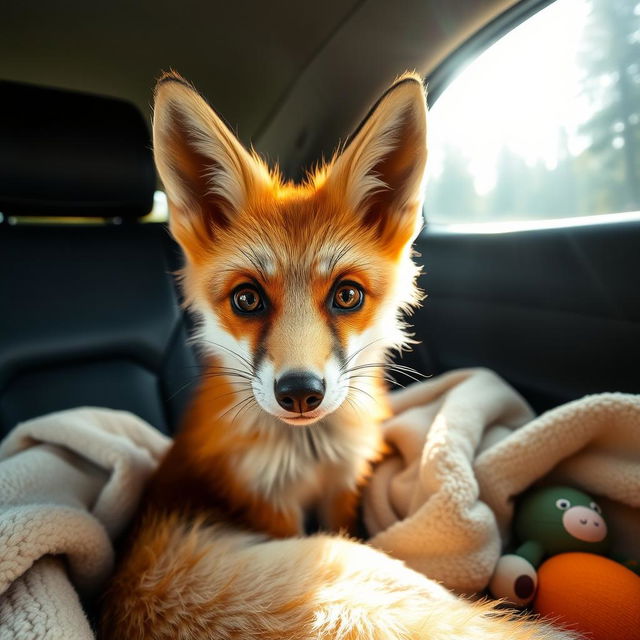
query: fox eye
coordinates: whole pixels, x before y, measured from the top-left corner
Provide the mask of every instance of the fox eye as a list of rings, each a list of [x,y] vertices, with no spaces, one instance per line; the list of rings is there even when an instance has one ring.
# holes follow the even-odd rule
[[[264,305],[262,297],[259,291],[254,286],[248,285],[242,285],[233,292],[231,297],[232,305],[235,311],[244,314],[250,314],[259,312],[264,309]]]
[[[361,306],[364,299],[364,293],[360,287],[352,283],[346,283],[346,282],[339,285],[335,291],[333,297],[333,301],[332,305],[335,309],[352,311],[357,309]]]
[[[556,507],[561,510],[565,511],[571,507],[571,503],[568,499],[564,498],[559,498],[555,503]]]

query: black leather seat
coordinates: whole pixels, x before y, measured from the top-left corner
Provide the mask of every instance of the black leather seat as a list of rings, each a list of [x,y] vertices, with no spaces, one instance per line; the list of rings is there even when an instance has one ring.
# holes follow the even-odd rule
[[[84,405],[101,406],[132,411],[166,433],[174,432],[197,374],[197,362],[187,342],[186,322],[172,274],[180,265],[180,254],[163,225],[137,221],[151,209],[156,181],[148,130],[140,113],[132,105],[118,100],[0,81],[0,211],[5,219],[0,226],[0,437],[19,421],[55,410]],[[29,223],[11,224],[13,216],[53,216],[108,219],[111,225],[77,221],[73,224]]]

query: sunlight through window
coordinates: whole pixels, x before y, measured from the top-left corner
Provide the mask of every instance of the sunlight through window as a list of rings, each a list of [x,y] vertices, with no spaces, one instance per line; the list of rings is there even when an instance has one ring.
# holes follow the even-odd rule
[[[430,154],[425,209],[427,222],[452,223],[520,221],[636,211],[640,208],[640,3],[633,0],[558,0],[503,37],[462,71],[446,89],[431,110],[429,133]]]

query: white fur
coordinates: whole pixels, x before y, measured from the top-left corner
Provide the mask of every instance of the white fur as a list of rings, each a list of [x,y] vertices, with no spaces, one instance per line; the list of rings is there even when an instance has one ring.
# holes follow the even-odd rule
[[[222,362],[222,366],[241,370],[248,375],[252,373],[250,366],[253,356],[247,341],[237,339],[222,327],[216,314],[206,305],[199,305],[193,308],[199,317],[198,326],[191,340],[207,353],[213,354]]]
[[[353,489],[358,466],[363,459],[371,459],[376,453],[377,438],[372,439],[369,434],[365,436],[357,430],[348,430],[347,416],[337,413],[310,426],[296,427],[285,427],[271,416],[256,416],[253,428],[261,429],[261,441],[239,460],[237,468],[254,491],[281,507],[291,504],[309,506],[317,502],[321,496],[325,471],[331,470],[331,484]]]
[[[355,211],[359,210],[363,204],[371,194],[389,187],[372,169],[396,146],[397,131],[402,122],[403,116],[402,111],[397,111],[381,123],[376,122],[374,116],[361,133],[356,142],[352,143],[354,147],[349,155],[349,161],[344,168],[339,161],[335,171],[339,172],[344,171],[346,176],[345,185],[348,205]]]

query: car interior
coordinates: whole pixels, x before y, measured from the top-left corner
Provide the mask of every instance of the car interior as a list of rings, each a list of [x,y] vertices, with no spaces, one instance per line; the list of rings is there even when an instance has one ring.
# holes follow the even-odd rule
[[[149,135],[153,84],[163,70],[175,69],[194,84],[242,138],[294,180],[345,140],[386,86],[401,72],[415,68],[425,77],[432,106],[460,71],[497,40],[554,2],[524,0],[402,0],[328,0],[319,7],[310,3],[181,3],[178,8],[165,2],[91,3],[74,1],[62,3],[12,3],[4,7],[0,36],[0,428],[3,435],[24,419],[65,408],[88,405],[130,410],[167,434],[174,433],[198,376],[198,356],[188,337],[192,323],[183,308],[174,275],[180,269],[181,256],[164,223],[150,215],[159,185],[154,169]],[[493,232],[432,223],[429,216],[415,246],[424,270],[419,283],[428,296],[411,321],[419,344],[400,358],[428,377],[460,367],[489,367],[515,386],[538,412],[599,390],[637,392],[640,387],[640,295],[640,217],[599,219],[597,224],[560,224]],[[492,95],[476,95],[466,106],[469,120],[474,118],[475,101],[488,102]],[[626,212],[640,209],[640,203],[631,202]]]
[[[416,70],[427,84],[430,144],[424,207],[425,223],[414,245],[425,299],[408,320],[416,344],[392,358],[411,369],[389,371],[401,386],[457,369],[481,367],[496,371],[540,413],[589,394],[640,390],[640,2],[625,0],[326,0],[322,3],[264,2],[89,2],[4,3],[0,25],[0,439],[25,420],[72,407],[103,407],[132,412],[168,436],[175,435],[199,379],[201,354],[191,338],[196,323],[184,306],[178,278],[184,257],[167,229],[167,200],[154,166],[151,132],[154,81],[165,71],[176,70],[196,87],[246,145],[280,168],[285,177],[296,182],[347,140],[379,96],[403,71]],[[574,69],[569,80],[552,78],[552,67]],[[528,46],[500,44],[515,41],[529,24]],[[533,151],[521,150],[526,135],[540,143]],[[480,62],[494,51],[505,67]],[[580,87],[571,98],[563,85]],[[85,601],[90,617],[95,603]]]

